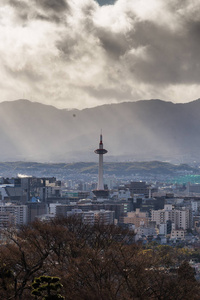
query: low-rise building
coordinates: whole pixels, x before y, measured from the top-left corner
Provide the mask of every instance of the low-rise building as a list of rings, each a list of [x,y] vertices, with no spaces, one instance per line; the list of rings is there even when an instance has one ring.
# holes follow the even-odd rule
[[[145,226],[147,227],[149,223],[149,216],[148,212],[141,212],[139,208],[137,208],[136,211],[129,212],[128,211],[127,216],[124,217],[124,223],[134,224],[135,226],[136,227]]]
[[[180,229],[176,230],[178,229],[173,229],[171,233],[171,239],[179,239],[184,240],[185,236],[185,231]]]

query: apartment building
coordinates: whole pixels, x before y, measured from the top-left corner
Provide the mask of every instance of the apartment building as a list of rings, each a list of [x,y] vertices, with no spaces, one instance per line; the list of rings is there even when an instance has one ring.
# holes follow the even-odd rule
[[[177,229],[182,229],[187,230],[185,229],[191,228],[192,224],[191,210],[188,208],[176,209],[171,205],[165,205],[163,210],[152,210],[151,215],[151,221],[157,222],[156,223],[156,225],[164,224],[169,220],[174,224],[174,228]]]

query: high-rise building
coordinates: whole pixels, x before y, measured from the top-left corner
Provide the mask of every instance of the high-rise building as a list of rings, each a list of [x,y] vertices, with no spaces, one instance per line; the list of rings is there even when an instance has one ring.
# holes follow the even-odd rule
[[[11,204],[1,205],[0,206],[0,215],[1,213],[0,222],[1,224],[2,220],[2,215],[5,221],[5,219],[6,214],[7,214],[13,217],[11,218],[10,216],[8,219],[9,223],[10,221],[12,225],[23,225],[27,223],[27,215],[28,209],[26,205],[16,205],[9,203]]]
[[[158,225],[165,223],[169,220],[174,224],[176,230],[177,229],[183,229],[185,230],[191,228],[192,224],[191,215],[191,210],[186,208],[179,209],[175,209],[171,206],[173,205],[165,205],[163,210],[152,210],[151,215],[151,221],[154,221]]]
[[[149,196],[150,192],[150,185],[147,185],[146,182],[138,181],[140,182],[131,182],[129,186],[129,189],[132,196],[134,196],[136,194],[141,194],[145,196]]]

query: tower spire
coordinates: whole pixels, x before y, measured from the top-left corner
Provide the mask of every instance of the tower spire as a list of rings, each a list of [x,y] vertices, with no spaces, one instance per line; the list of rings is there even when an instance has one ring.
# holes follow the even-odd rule
[[[102,134],[102,130],[101,128],[100,137],[100,144],[103,144]]]

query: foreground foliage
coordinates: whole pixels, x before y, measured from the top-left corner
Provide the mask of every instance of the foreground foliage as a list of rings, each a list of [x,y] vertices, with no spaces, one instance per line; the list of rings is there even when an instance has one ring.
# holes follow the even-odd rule
[[[133,233],[123,230],[113,225],[106,226],[99,224],[92,227],[84,224],[78,219],[74,218],[53,219],[49,222],[36,222],[18,229],[8,229],[2,233],[6,242],[1,244],[0,253],[0,289],[1,299],[35,299],[62,299],[61,295],[67,300],[104,300],[156,299],[165,300],[200,299],[200,287],[194,276],[194,271],[185,260],[187,252],[184,257],[184,252],[167,246],[161,246],[144,249],[135,243]]]
[[[33,283],[32,284],[32,295],[34,295],[37,300],[39,298],[37,297],[42,297],[43,300],[61,300],[65,298],[58,293],[61,288],[62,288],[62,283],[61,285],[60,280],[58,277],[44,276],[40,276],[39,278],[35,278]]]

